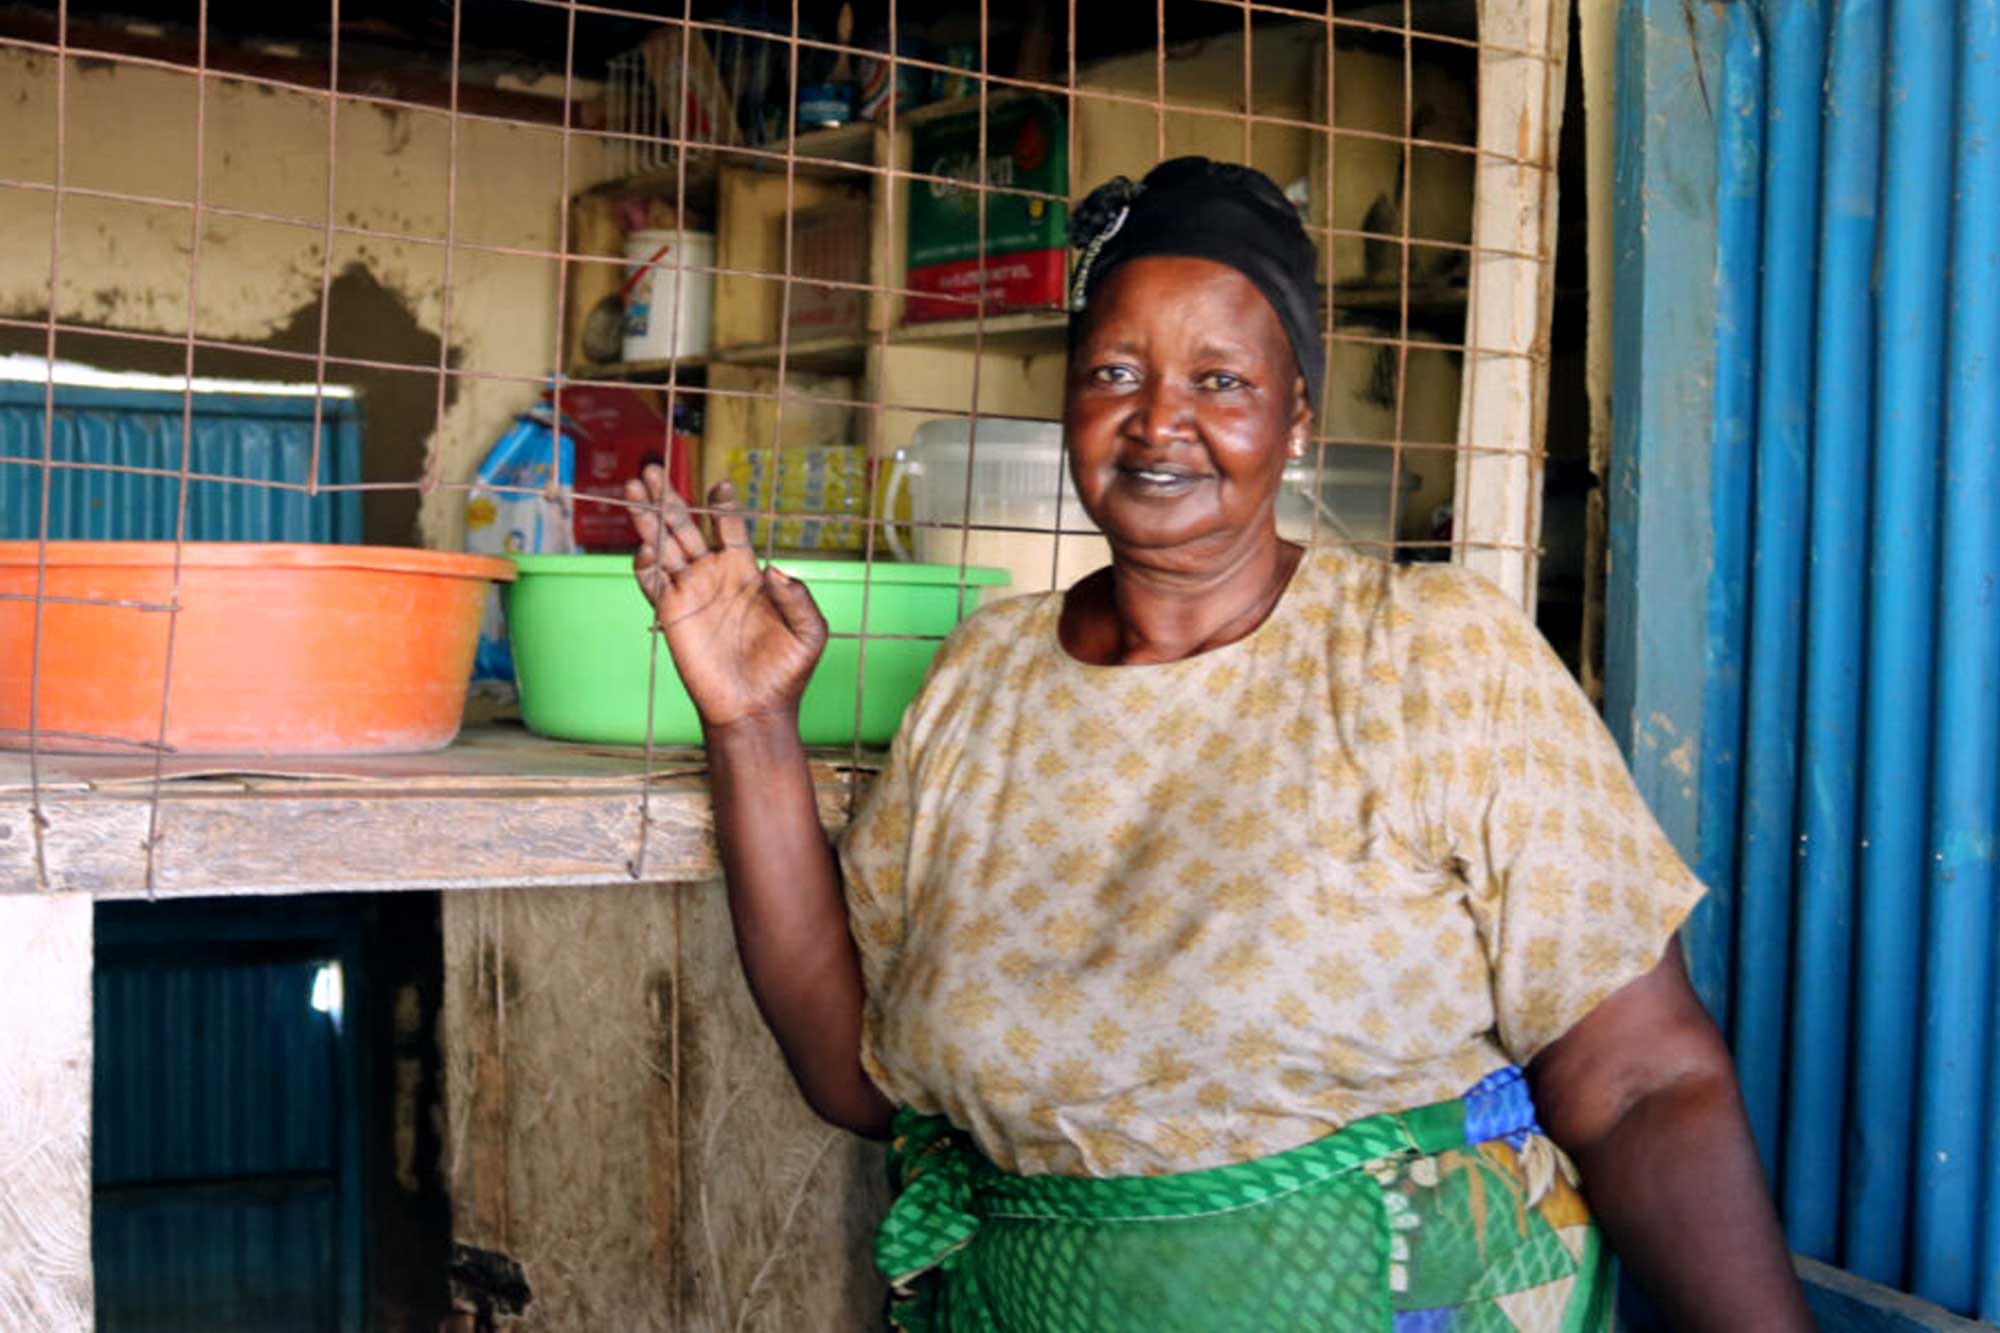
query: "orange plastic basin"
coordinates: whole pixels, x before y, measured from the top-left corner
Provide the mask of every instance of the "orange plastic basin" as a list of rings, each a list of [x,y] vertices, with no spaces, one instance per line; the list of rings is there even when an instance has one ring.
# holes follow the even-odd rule
[[[50,542],[42,597],[37,728],[48,751],[131,751],[160,741],[162,701],[166,703],[165,743],[177,752],[242,755],[412,752],[447,746],[459,728],[488,581],[514,578],[510,561],[413,549],[299,544],[189,543],[182,546],[178,616],[161,610],[173,597],[174,546],[147,542]],[[27,749],[38,559],[37,542],[0,542],[0,748]],[[171,689],[166,682],[170,619],[173,623]]]

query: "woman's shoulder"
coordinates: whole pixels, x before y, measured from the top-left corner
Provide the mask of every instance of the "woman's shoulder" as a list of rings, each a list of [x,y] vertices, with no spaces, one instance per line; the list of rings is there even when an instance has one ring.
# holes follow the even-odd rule
[[[997,666],[997,657],[1010,658],[1041,643],[1033,631],[1043,617],[1059,613],[1062,592],[1037,592],[1007,596],[980,606],[966,615],[941,643],[929,671],[932,678],[950,674],[963,674],[970,668]]]
[[[1400,601],[1413,609],[1424,608],[1443,615],[1504,621],[1520,619],[1523,614],[1518,604],[1506,596],[1497,585],[1480,573],[1463,565],[1446,562],[1423,562],[1392,566],[1391,578]]]
[[[968,613],[947,637],[946,645],[967,645],[1009,640],[1020,633],[1053,606],[1059,609],[1064,594],[1059,591],[1042,591],[1006,595],[987,602]]]
[[[1335,658],[1361,664],[1357,670],[1392,670],[1407,684],[1407,668],[1432,665],[1458,676],[1497,663],[1532,658],[1537,632],[1524,610],[1481,574],[1460,565],[1438,562],[1395,564],[1347,549],[1327,548],[1313,552],[1312,578],[1298,614],[1325,642],[1326,650]]]
[[[1308,557],[1309,600],[1324,602],[1346,618],[1385,620],[1391,627],[1406,628],[1414,620],[1459,619],[1519,620],[1521,609],[1486,577],[1460,564],[1441,562],[1394,563],[1359,550],[1328,546],[1315,549]]]

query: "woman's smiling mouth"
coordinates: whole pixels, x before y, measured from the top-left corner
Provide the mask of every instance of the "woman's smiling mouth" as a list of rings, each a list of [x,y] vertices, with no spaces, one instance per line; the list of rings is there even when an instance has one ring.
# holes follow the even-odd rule
[[[1121,480],[1143,493],[1174,494],[1190,489],[1206,475],[1190,470],[1168,467],[1137,467],[1122,465],[1117,469]]]

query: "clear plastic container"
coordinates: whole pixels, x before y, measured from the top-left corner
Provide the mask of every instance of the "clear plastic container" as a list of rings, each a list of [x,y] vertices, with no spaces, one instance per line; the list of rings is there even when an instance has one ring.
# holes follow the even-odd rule
[[[1277,505],[1277,525],[1281,536],[1303,544],[1363,545],[1363,553],[1387,559],[1387,543],[1393,540],[1396,507],[1392,493],[1393,451],[1388,445],[1336,445],[1325,445],[1323,455],[1317,462],[1312,455],[1287,467]],[[1400,479],[1402,490],[1413,490],[1418,480],[1406,459]]]
[[[886,481],[885,513],[896,513],[900,491],[908,490],[911,525],[906,548],[894,526],[884,529],[895,557],[945,565],[967,564],[1008,569],[1013,592],[1064,588],[1110,561],[1109,546],[1085,513],[1069,476],[1060,423],[981,418],[976,423],[962,419],[937,420],[919,427],[910,445],[898,451]]]
[[[1015,592],[1063,588],[1110,561],[1109,546],[1084,511],[1070,478],[1060,423],[981,418],[974,439],[971,422],[961,419],[932,421],[919,428],[909,446],[898,451],[887,478],[884,513],[894,513],[902,491],[907,491],[912,526],[907,548],[893,525],[885,530],[895,557],[944,564],[968,563],[1009,569]],[[1288,466],[1276,507],[1280,535],[1300,543],[1380,544],[1371,554],[1386,556],[1396,508],[1391,493],[1393,451],[1384,445],[1328,445],[1319,461],[1309,458]],[[1402,480],[1406,488],[1416,481],[1406,466]],[[973,456],[971,485],[968,490],[968,451]]]

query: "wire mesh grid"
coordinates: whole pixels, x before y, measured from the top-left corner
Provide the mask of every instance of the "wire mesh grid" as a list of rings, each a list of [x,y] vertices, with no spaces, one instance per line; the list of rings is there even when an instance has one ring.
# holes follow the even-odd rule
[[[869,762],[861,737],[869,646],[924,637],[871,629],[879,569],[905,548],[953,567],[959,612],[979,601],[969,574],[984,552],[1032,550],[1031,585],[1058,586],[1097,537],[1059,480],[1032,519],[981,516],[980,435],[1036,424],[1059,432],[1066,365],[1062,218],[1102,178],[1192,151],[1260,166],[1286,187],[1322,252],[1321,301],[1331,373],[1302,498],[1306,541],[1347,540],[1394,559],[1467,559],[1531,598],[1553,277],[1554,177],[1568,10],[1545,0],[1298,6],[1240,0],[1167,0],[1109,17],[1073,1],[996,16],[985,2],[915,16],[897,0],[863,6],[864,34],[841,3],[598,5],[566,0],[454,0],[392,78],[364,38],[381,15],[331,0],[301,41],[264,40],[194,0],[168,22],[121,27],[66,0],[0,32],[22,106],[47,111],[0,161],[0,186],[47,241],[36,303],[0,294],[0,330],[46,365],[36,448],[0,459],[0,487],[39,487],[31,584],[0,599],[29,611],[24,721],[0,728],[0,742],[25,752],[37,883],[46,887],[44,752],[86,745],[152,756],[144,881],[154,886],[190,496],[195,485],[418,499],[427,542],[452,547],[467,494],[536,497],[549,489],[476,479],[480,435],[545,390],[559,421],[567,394],[643,386],[659,410],[667,455],[680,408],[704,411],[698,494],[732,467],[750,475],[761,556],[839,555],[861,572],[854,688],[849,800]],[[167,595],[145,601],[51,593],[52,496],[66,477],[170,479],[176,493]],[[157,728],[138,736],[49,727],[41,713],[48,610],[108,607],[165,619]],[[183,396],[178,456],[162,464],[59,456],[57,365],[72,348],[177,365]],[[311,387],[311,449],[299,476],[246,478],[195,466],[196,379],[227,356]],[[418,388],[430,405],[422,464],[345,483],[321,480],[325,404],[366,374]],[[336,288],[354,265],[420,285],[436,348],[419,358],[335,332]],[[710,325],[663,357],[586,347],[588,321],[646,280],[668,331],[705,295]],[[888,485],[918,425],[942,420],[963,438],[962,480],[944,515],[900,511]],[[119,179],[94,104],[121,75],[160,106],[139,140],[183,159],[185,189],[158,172]],[[911,252],[923,202],[943,199],[969,219],[970,262],[920,271]],[[847,450],[864,482],[845,504],[784,488],[784,469],[811,448]],[[228,311],[264,283],[311,296],[290,341],[250,336]],[[713,228],[715,256],[635,265],[626,242],[662,219],[673,229]],[[422,138],[424,203],[362,196],[359,181]],[[1039,222],[1044,254],[1013,254],[988,228],[1007,200]],[[644,780],[626,873],[647,878],[654,784]],[[662,652],[654,633],[641,762],[654,773]],[[1055,124],[1062,142],[1034,149],[1061,171],[1024,169],[1021,124]],[[1359,532],[1337,496],[1359,474],[1369,503]],[[153,267],[107,274],[125,236]],[[129,278],[152,298],[139,313],[115,289]],[[512,45],[511,72],[495,77],[493,46]],[[798,550],[806,532],[834,550]]]

